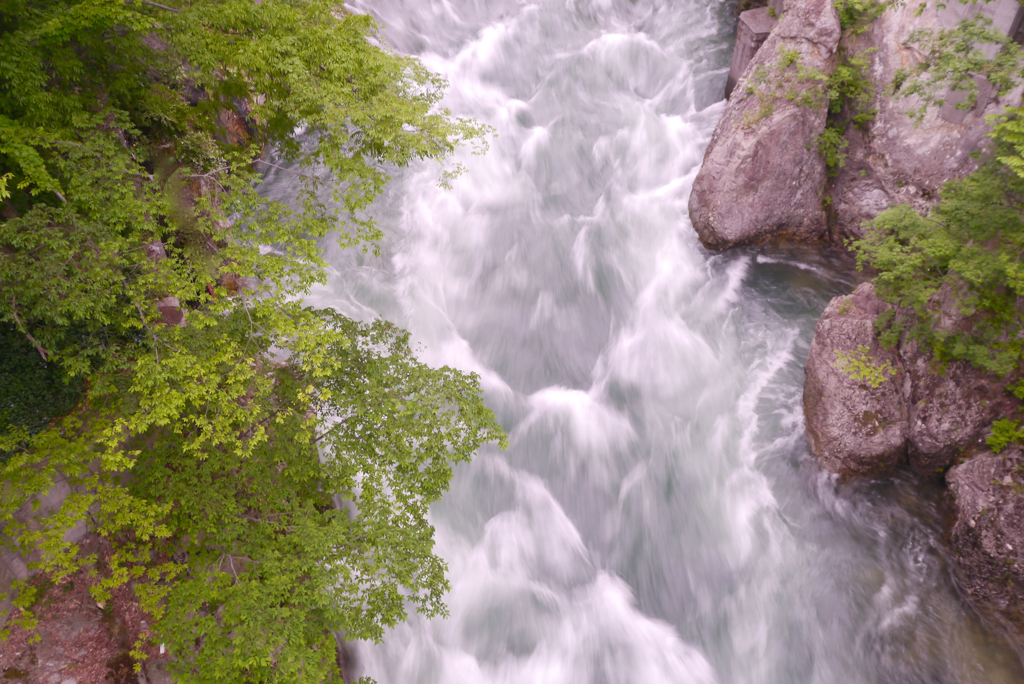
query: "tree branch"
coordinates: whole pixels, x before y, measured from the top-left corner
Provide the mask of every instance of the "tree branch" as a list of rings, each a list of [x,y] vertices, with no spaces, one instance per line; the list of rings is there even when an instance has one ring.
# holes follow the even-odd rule
[[[261,163],[294,175],[303,178],[309,179],[319,183],[324,183],[323,179],[297,172],[292,170],[266,161],[261,159],[256,159],[251,163]]]
[[[324,180],[311,175],[301,173],[258,158],[249,163],[254,164],[263,164],[290,174],[322,184]],[[229,166],[222,167],[203,174],[192,174],[184,176],[186,178],[209,178],[219,183],[213,176],[224,171],[229,171],[236,167],[229,164]]]
[[[169,7],[149,0],[140,0],[141,4],[176,13],[180,12],[180,10],[176,8]]]
[[[49,352],[41,346],[37,340],[29,333],[22,323],[16,311],[16,301],[12,296],[12,311],[17,327],[27,338],[41,356],[44,362],[49,360]]]
[[[232,165],[228,165],[211,171],[206,173],[200,174],[193,174],[185,176],[187,178],[208,178],[217,173],[228,170],[232,169]]]

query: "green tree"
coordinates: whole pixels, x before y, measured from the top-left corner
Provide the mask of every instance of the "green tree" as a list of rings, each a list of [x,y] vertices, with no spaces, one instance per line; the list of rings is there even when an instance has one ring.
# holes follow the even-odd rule
[[[415,61],[385,49],[374,22],[323,0],[127,0],[0,0],[0,322],[15,329],[41,358],[87,388],[79,406],[38,432],[11,424],[0,443],[10,457],[0,472],[0,521],[11,545],[42,550],[42,566],[58,578],[92,562],[61,538],[83,516],[116,545],[108,577],[97,587],[98,595],[130,580],[153,616],[153,636],[170,647],[181,682],[317,682],[338,680],[332,629],[354,638],[377,639],[412,607],[429,615],[443,614],[444,564],[435,554],[426,508],[446,490],[452,467],[487,441],[504,439],[472,375],[418,364],[404,333],[382,322],[365,326],[301,304],[301,296],[326,276],[317,241],[336,230],[342,246],[372,248],[381,235],[366,210],[388,180],[388,169],[426,158],[445,164],[459,143],[479,144],[484,130],[439,108],[445,82]],[[38,530],[17,523],[14,512],[48,486],[59,470],[75,487],[64,506]],[[302,179],[301,189],[284,204],[260,194],[261,172],[275,166]],[[29,606],[33,591],[23,585],[19,605]],[[442,165],[442,184],[461,169]]]
[[[940,358],[962,359],[1007,378],[1017,370],[1024,357],[1020,304],[1024,289],[1024,270],[1019,262],[1024,252],[1024,178],[991,156],[975,173],[963,179],[948,182],[941,191],[941,200],[926,217],[903,204],[886,211],[874,219],[862,240],[851,243],[860,263],[876,269],[875,286],[882,298],[914,312],[910,332],[932,347]],[[941,325],[941,317],[953,315],[965,323],[957,326]],[[1005,156],[1009,145],[1000,139],[994,157]],[[890,332],[890,342],[901,331],[894,327]],[[890,318],[884,323],[898,326],[903,323]]]

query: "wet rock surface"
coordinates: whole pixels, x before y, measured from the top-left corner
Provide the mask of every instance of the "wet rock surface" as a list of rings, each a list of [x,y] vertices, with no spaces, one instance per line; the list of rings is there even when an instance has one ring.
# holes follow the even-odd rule
[[[819,240],[825,235],[826,221],[822,203],[827,170],[815,144],[825,125],[826,109],[821,102],[821,81],[806,77],[809,72],[826,77],[833,72],[840,31],[838,16],[830,0],[795,0],[786,4],[786,12],[753,58],[733,92],[705,154],[703,164],[695,180],[689,200],[690,218],[703,245],[716,249],[781,239],[803,242]]]
[[[876,298],[872,285],[867,283],[857,288],[854,294],[835,298],[830,302],[817,326],[805,370],[804,405],[809,439],[812,450],[829,470],[842,474],[879,472],[893,469],[904,462],[909,428],[907,408],[902,390],[906,378],[896,351],[881,348],[874,330],[874,321],[886,305]],[[866,350],[873,364],[885,369],[877,380],[857,379],[843,363],[844,356],[861,354]]]
[[[949,471],[946,479],[953,497],[955,518],[950,537],[955,556],[959,583],[971,599],[996,611],[1020,636],[1024,635],[1024,476],[1021,471],[1024,466],[1024,452],[1018,447],[1011,447],[997,454],[984,450]]]
[[[870,282],[860,286],[854,294],[833,299],[818,324],[805,371],[804,407],[811,450],[830,471],[843,474],[885,471],[906,462],[918,473],[940,475],[969,449],[980,445],[994,420],[1015,410],[1018,404],[1005,390],[1006,381],[962,361],[937,362],[931,352],[905,334],[895,349],[885,349],[879,342],[874,322],[889,306],[878,299]],[[850,378],[839,357],[857,349],[866,350],[863,361],[875,370],[893,369],[877,386]]]

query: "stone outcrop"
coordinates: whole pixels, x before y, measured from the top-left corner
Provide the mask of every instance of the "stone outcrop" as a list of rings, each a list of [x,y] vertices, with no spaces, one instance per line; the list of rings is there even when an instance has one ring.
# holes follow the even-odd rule
[[[912,340],[904,340],[900,346],[900,355],[910,379],[908,451],[909,463],[914,470],[924,473],[936,473],[948,468],[963,452],[981,438],[993,421],[1015,409],[1014,402],[1004,390],[1005,382],[963,361],[948,362],[940,366],[931,354],[923,350]]]
[[[817,139],[825,127],[826,109],[822,102],[821,77],[827,77],[834,70],[840,31],[838,16],[830,0],[790,0],[780,21],[751,60],[730,99],[705,154],[703,165],[695,180],[689,200],[690,218],[703,244],[717,249],[781,238],[804,242],[823,238],[826,231],[826,219],[822,204],[827,171],[817,148]]]
[[[810,449],[826,468],[841,475],[876,473],[906,464],[915,471],[931,475],[945,471],[952,498],[952,526],[950,537],[960,585],[979,607],[991,609],[1024,642],[1024,449],[1015,445],[996,455],[983,443],[994,419],[1020,413],[1019,403],[1005,390],[1007,382],[963,362],[938,363],[930,352],[905,335],[894,350],[881,347],[875,331],[876,318],[891,307],[878,299],[870,282],[848,295],[832,299],[818,324],[805,369],[804,405]],[[940,328],[961,329],[967,324],[946,287],[934,299]],[[863,366],[853,369],[842,363],[842,356],[860,349],[865,364],[878,371],[865,383]],[[905,311],[896,311],[897,319],[911,315]]]
[[[896,351],[880,347],[874,328],[875,319],[886,305],[877,298],[871,284],[863,284],[851,295],[833,298],[818,323],[805,370],[804,403],[808,435],[812,450],[832,472],[861,474],[893,469],[905,461],[909,428],[908,413],[903,390],[906,378]],[[883,371],[877,384],[852,377],[840,355],[854,355],[867,350],[873,364],[893,372]]]
[[[1024,453],[1019,447],[1011,447],[997,455],[987,451],[978,454],[947,472],[947,482],[953,497],[955,519],[950,538],[955,557],[960,585],[972,599],[997,611],[1021,635],[1024,631],[1024,477],[1021,472],[1024,461]]]
[[[912,70],[920,57],[908,39],[914,30],[951,28],[970,14],[982,14],[992,19],[994,28],[1013,36],[1020,26],[1024,10],[1016,0],[995,0],[989,3],[965,4],[953,2],[940,9],[931,3],[921,12],[916,2],[892,5],[861,34],[844,36],[841,49],[847,54],[864,57],[870,64],[867,75],[873,87],[873,101],[863,109],[875,109],[876,115],[862,128],[851,125],[846,128],[847,157],[833,183],[830,222],[834,242],[863,235],[862,223],[895,204],[908,204],[925,212],[938,198],[938,191],[947,180],[963,177],[977,169],[977,162],[971,154],[985,146],[990,129],[985,117],[1021,100],[1021,87],[1000,98],[983,78],[979,80],[979,101],[971,111],[955,107],[964,96],[948,95],[942,108],[929,108],[919,125],[907,113],[921,104],[917,98],[892,97],[892,84],[898,70]]]
[[[736,38],[725,89],[725,96],[729,97],[755,55],[769,35],[783,12],[783,3],[779,0],[775,0],[769,6],[755,8],[742,12],[739,16]]]
[[[703,244],[716,250],[744,244],[784,241],[840,243],[863,235],[864,223],[895,204],[906,204],[927,212],[945,181],[967,175],[978,167],[973,153],[985,147],[990,129],[985,117],[1020,101],[1024,85],[1000,97],[985,79],[978,76],[979,101],[970,111],[956,106],[965,96],[947,92],[944,106],[929,108],[920,124],[907,113],[922,104],[916,97],[894,97],[891,90],[898,71],[912,71],[921,57],[908,38],[917,29],[948,29],[972,14],[982,14],[992,19],[994,28],[1011,36],[1024,37],[1024,8],[1015,0],[993,0],[989,3],[928,5],[923,11],[913,2],[890,6],[861,34],[848,33],[840,42],[838,18],[829,0],[788,0],[782,19],[772,28],[768,7],[742,13],[727,89],[731,97],[708,148],[690,196],[690,218]],[[871,85],[872,100],[860,110],[874,110],[875,116],[861,126],[845,125],[845,161],[830,179],[817,147],[827,119],[824,107],[801,104],[800,94],[807,92],[809,84],[799,76],[800,69],[778,69],[783,52],[798,50],[803,73],[832,74],[838,51],[866,59],[870,65],[864,74]]]
[[[889,306],[878,299],[870,282],[860,285],[854,294],[832,299],[818,324],[805,370],[804,407],[811,450],[829,470],[843,475],[889,470],[906,463],[918,473],[937,474],[952,466],[962,453],[978,444],[994,420],[1017,409],[1015,400],[1005,391],[1005,381],[962,361],[938,363],[929,350],[905,336],[893,350],[881,346],[875,331],[875,320]],[[864,351],[862,363],[876,371],[873,384],[857,378],[857,368],[851,368],[842,360],[857,350]],[[951,326],[960,325],[955,315],[943,324]]]

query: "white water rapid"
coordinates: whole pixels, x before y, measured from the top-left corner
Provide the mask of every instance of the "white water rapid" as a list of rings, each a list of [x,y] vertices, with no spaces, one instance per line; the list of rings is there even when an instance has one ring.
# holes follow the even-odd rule
[[[455,114],[486,122],[499,133],[485,156],[463,156],[468,171],[449,190],[439,189],[437,165],[419,165],[398,174],[374,209],[388,237],[378,258],[324,244],[333,269],[329,283],[309,299],[361,319],[383,316],[411,330],[426,362],[479,372],[491,406],[512,439],[507,452],[490,447],[456,472],[451,491],[432,511],[440,554],[450,566],[449,620],[414,618],[388,633],[383,645],[359,644],[360,671],[383,684],[1008,684],[1024,680],[1019,658],[981,625],[955,591],[942,531],[942,498],[927,484],[905,476],[888,482],[840,484],[822,472],[807,452],[801,407],[802,369],[816,319],[831,295],[849,291],[855,281],[848,267],[808,253],[741,252],[713,256],[700,248],[685,211],[688,192],[718,117],[735,22],[732,3],[707,0],[365,0],[352,5],[381,19],[396,50],[417,56],[452,82],[446,102]]]

